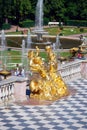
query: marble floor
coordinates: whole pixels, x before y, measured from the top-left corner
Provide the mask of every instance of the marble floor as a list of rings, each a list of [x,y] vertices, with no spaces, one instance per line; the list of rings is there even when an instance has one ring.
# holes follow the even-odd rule
[[[63,98],[54,102],[51,102],[39,103],[38,104],[34,101],[33,103],[30,99],[30,103],[15,103],[9,104],[9,109],[6,109],[5,106],[0,107],[0,130],[87,130],[87,80],[85,79],[76,79],[78,80],[67,83],[67,85],[71,90],[75,90],[74,93],[65,98]]]

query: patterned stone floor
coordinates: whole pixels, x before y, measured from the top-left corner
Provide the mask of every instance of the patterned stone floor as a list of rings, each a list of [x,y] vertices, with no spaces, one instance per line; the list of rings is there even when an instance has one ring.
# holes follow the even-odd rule
[[[75,90],[77,91],[73,94],[72,94],[66,98],[63,98],[54,102],[51,102],[49,105],[48,102],[44,105],[39,104],[39,105],[33,103],[29,104],[16,104],[18,103],[9,104],[9,109],[5,109],[5,107],[4,106],[0,107],[0,130],[87,130],[87,80],[83,79],[79,79],[75,81],[73,81],[67,84],[68,87],[73,90]]]

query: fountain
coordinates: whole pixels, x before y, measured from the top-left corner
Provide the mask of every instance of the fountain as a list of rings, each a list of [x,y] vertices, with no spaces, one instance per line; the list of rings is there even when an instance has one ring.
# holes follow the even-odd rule
[[[48,45],[51,44],[51,43],[47,41],[48,42],[43,42],[43,35],[47,35],[49,33],[47,32],[43,29],[43,0],[38,0],[36,7],[36,11],[35,22],[35,28],[32,32],[37,35],[37,40],[36,44],[39,44],[37,45],[42,44]]]
[[[32,99],[46,100],[50,100],[51,101],[56,100],[64,96],[70,95],[69,94],[69,89],[68,91],[67,87],[62,78],[58,72],[58,65],[57,58],[50,45],[50,42],[49,41],[45,42],[43,42],[43,38],[42,35],[47,35],[48,33],[43,30],[43,0],[38,0],[36,8],[36,14],[35,25],[35,29],[33,31],[36,35],[37,33],[37,43],[35,43],[36,47],[36,51],[30,50],[28,51],[29,65],[30,72],[32,73],[30,82],[29,87],[31,92],[30,97]],[[40,50],[38,46],[40,44],[42,44],[42,42],[45,46],[46,44],[45,51],[48,57],[48,63],[43,60],[44,59],[40,57]],[[58,48],[60,47],[59,36],[57,36],[56,39],[56,45]],[[46,45],[48,45],[49,43],[49,46]]]
[[[60,49],[61,45],[60,40],[60,38],[58,34],[56,37],[56,48],[59,49]]]
[[[36,51],[30,50],[28,53],[29,63],[30,67],[30,71],[34,72],[31,74],[33,74],[31,78],[30,84],[29,88],[30,86],[31,95],[30,93],[30,98],[35,99],[44,100],[48,100],[53,101],[65,96],[69,95],[69,91],[67,87],[62,78],[58,72],[58,65],[56,56],[54,52],[53,52],[51,47],[50,46],[46,46],[45,50],[48,56],[48,63],[44,63],[46,62],[41,58],[39,54],[40,52],[39,48],[36,45]]]
[[[31,48],[32,41],[31,36],[30,30],[28,30],[27,39],[26,38],[27,45],[27,49]]]
[[[38,32],[40,31],[43,32],[43,0],[38,0],[36,7],[36,11],[35,22],[35,31]]]
[[[25,40],[23,38],[22,43],[22,58],[21,59],[22,65],[24,65],[24,61],[25,49]]]
[[[52,46],[53,48],[53,50],[57,50],[58,49],[59,50],[61,46],[59,35],[57,35],[56,38],[56,42],[52,44],[54,45]]]
[[[7,57],[6,52],[7,48],[6,43],[6,39],[5,34],[3,29],[1,32],[1,61],[3,65],[6,65],[6,55]]]
[[[11,72],[6,69],[7,55],[7,50],[6,39],[5,34],[3,29],[1,32],[1,58],[2,66],[2,70],[0,70],[0,75],[4,77],[5,80],[7,76],[11,75]]]
[[[23,68],[25,68],[26,71],[28,71],[28,63],[27,56],[26,56],[30,47],[31,41],[30,32],[28,32],[27,40],[27,48],[26,45],[25,46],[26,42],[23,38],[22,42],[22,46],[21,59],[21,63],[23,64],[21,64]]]

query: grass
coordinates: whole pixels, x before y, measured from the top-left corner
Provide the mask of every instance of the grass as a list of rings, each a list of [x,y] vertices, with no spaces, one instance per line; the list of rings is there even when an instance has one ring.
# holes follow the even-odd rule
[[[8,34],[12,35],[13,33],[13,35],[22,34],[22,32],[21,31],[15,32],[17,31],[13,32],[9,32],[5,33]]]
[[[84,27],[84,28],[79,27],[81,28],[75,27],[67,27],[63,26],[61,29],[57,26],[58,27],[53,27],[43,28],[49,33],[47,34],[52,35],[57,36],[55,35],[60,34],[64,36],[73,35],[78,34],[87,33],[87,28]],[[7,38],[7,42],[8,46],[15,47],[21,47],[22,39],[25,39],[26,41],[26,37],[13,37],[15,36],[11,37],[10,36],[8,37]],[[71,39],[70,40],[68,39],[69,40],[62,38],[61,39],[61,43],[65,42],[63,41],[67,42],[67,48],[68,46],[70,48],[69,44],[68,43],[70,43]],[[13,32],[6,33],[11,35],[12,34],[16,35],[17,34],[21,34],[21,31],[15,32],[17,31]],[[53,42],[55,42],[55,38],[51,38],[47,39],[49,38],[45,39],[44,37],[44,40],[47,41],[47,40]],[[73,44],[74,45],[74,44],[78,42],[76,40],[72,40],[73,43],[72,42],[71,48]],[[33,36],[32,39],[33,42],[37,40],[36,39],[35,40]],[[63,48],[66,48],[65,44],[63,44]],[[81,29],[83,29],[83,32],[81,32]],[[31,33],[32,35],[32,32]]]
[[[83,28],[83,32],[79,31],[81,30],[81,28],[73,27],[64,27],[61,29],[58,27],[49,27],[51,28],[47,28],[44,30],[48,31],[49,35],[54,35],[61,34],[65,36],[70,35],[78,34],[87,33],[87,28]]]
[[[71,56],[70,52],[66,51],[68,52],[60,52],[60,57],[64,57],[67,58]],[[40,55],[40,56],[46,60],[47,62],[47,54],[45,52],[41,52]]]
[[[61,34],[66,36],[69,35],[78,34],[83,33],[87,33],[87,28],[83,28],[83,32],[80,31],[81,28],[73,27],[64,27],[61,29],[58,27],[49,27],[44,29],[47,31],[48,31],[49,35],[54,35]],[[16,63],[14,62],[18,63],[21,62],[21,52],[20,51],[16,51],[10,50],[12,51],[7,51],[8,63],[11,62],[12,63]],[[70,53],[68,52],[62,52],[61,51],[60,56],[65,57],[69,57],[70,55]],[[41,51],[40,56],[46,60],[47,62],[47,57],[46,53],[42,52]],[[21,34],[21,31],[17,32],[16,31],[14,32],[10,32],[6,34]],[[16,42],[15,43],[16,45]]]
[[[12,69],[12,67],[8,68],[9,64],[9,63],[14,64],[15,62],[15,64],[19,63],[17,64],[21,63],[21,58],[22,60],[21,55],[21,51],[12,50],[10,51],[4,52],[7,58],[6,59],[6,64],[8,69]],[[45,62],[49,61],[48,60],[48,58],[46,52],[40,52],[40,55],[43,59],[44,57]],[[68,52],[62,52],[61,51],[60,56],[65,57],[66,57],[66,58],[70,56],[70,53]],[[25,67],[28,60],[27,59],[27,55],[24,59],[24,65]],[[4,61],[4,59],[1,60]],[[1,51],[0,53],[1,55]],[[5,58],[4,56],[3,58]],[[4,63],[4,62],[3,61],[3,63]]]
[[[71,56],[70,52],[61,52],[60,55],[61,57],[65,57],[66,58]]]
[[[2,59],[1,63],[4,64],[5,59],[6,61],[7,66],[9,63],[20,63],[21,61],[21,53],[22,52],[13,50],[11,51],[2,51],[2,57],[1,61]],[[1,56],[1,52],[0,50],[0,54]]]
[[[54,35],[61,34],[65,36],[70,35],[79,34],[83,33],[87,33],[87,28],[83,27],[77,28],[79,27],[70,27],[64,26],[61,28],[60,29],[57,25],[57,27],[48,27],[44,29],[50,34],[48,35]],[[22,32],[21,31],[15,32],[17,31],[13,32],[9,32],[5,34],[14,34],[14,35],[18,34],[22,34]],[[83,29],[83,31],[79,31],[82,29]],[[31,33],[32,33],[32,32],[31,31]]]

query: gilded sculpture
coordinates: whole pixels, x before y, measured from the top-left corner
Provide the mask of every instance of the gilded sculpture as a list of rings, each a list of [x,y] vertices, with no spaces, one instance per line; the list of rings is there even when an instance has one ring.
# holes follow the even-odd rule
[[[33,76],[35,73],[36,75],[36,77],[31,79],[30,85],[31,95],[30,93],[30,98],[42,100],[56,100],[64,96],[67,96],[69,93],[68,89],[65,83],[62,78],[58,72],[58,64],[57,59],[55,54],[50,46],[46,46],[45,51],[48,57],[48,61],[46,64],[45,61],[40,56],[40,50],[36,45],[36,51],[32,51],[32,50],[28,52],[29,63],[30,71],[32,71]]]

